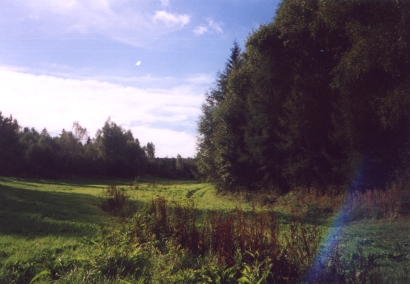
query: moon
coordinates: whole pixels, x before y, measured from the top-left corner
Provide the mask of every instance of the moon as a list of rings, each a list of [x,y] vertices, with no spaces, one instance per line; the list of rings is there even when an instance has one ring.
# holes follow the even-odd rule
[[[141,61],[138,61],[135,65],[139,66],[141,63]]]

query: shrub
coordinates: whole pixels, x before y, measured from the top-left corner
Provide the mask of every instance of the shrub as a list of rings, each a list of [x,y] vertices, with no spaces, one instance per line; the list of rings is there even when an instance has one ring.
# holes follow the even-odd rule
[[[119,188],[118,189],[116,185],[109,185],[106,189],[102,194],[100,198],[101,202],[100,204],[100,208],[104,211],[115,214],[123,214],[126,206],[129,202],[129,197],[126,193],[125,189]]]

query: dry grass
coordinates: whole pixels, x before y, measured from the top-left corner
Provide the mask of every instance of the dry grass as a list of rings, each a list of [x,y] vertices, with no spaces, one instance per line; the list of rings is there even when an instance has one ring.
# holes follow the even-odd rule
[[[296,188],[285,195],[278,195],[273,192],[260,194],[244,193],[238,194],[239,198],[247,200],[256,206],[260,206],[270,208],[294,216],[320,218],[325,219],[342,210],[348,215],[348,220],[358,220],[368,218],[380,219],[381,218],[402,218],[410,215],[410,185],[403,183],[395,183],[384,190],[376,189],[361,191],[340,193],[340,191],[330,190],[324,195],[322,191],[312,188]]]
[[[280,226],[277,215],[270,211],[255,211],[246,213],[239,205],[234,211],[226,213],[219,211],[210,211],[205,214],[204,220],[200,225],[196,222],[194,205],[192,201],[182,204],[175,202],[168,202],[165,198],[161,197],[152,200],[148,214],[135,214],[133,234],[137,242],[145,242],[151,238],[161,242],[170,242],[187,250],[193,255],[201,256],[210,255],[215,255],[221,266],[233,266],[237,261],[236,257],[240,255],[245,263],[269,261],[272,265],[272,274],[275,279],[284,279],[297,280],[310,265],[317,251],[321,234],[318,226],[305,224],[301,218],[293,218],[287,230]]]
[[[348,207],[350,219],[354,220],[358,219],[369,218],[381,219],[382,218],[394,218],[405,217],[409,215],[410,195],[409,186],[402,183],[397,183],[392,185],[386,190],[383,191],[378,189],[370,190],[363,192],[355,192],[348,195],[346,199],[346,203]]]

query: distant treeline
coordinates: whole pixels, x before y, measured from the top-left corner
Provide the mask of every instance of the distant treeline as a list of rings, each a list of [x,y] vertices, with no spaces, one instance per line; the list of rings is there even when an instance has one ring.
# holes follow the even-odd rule
[[[155,158],[155,146],[151,141],[145,146],[140,145],[139,140],[135,138],[130,130],[127,131],[108,119],[102,128],[98,130],[94,138],[89,137],[87,129],[80,126],[78,122],[74,122],[71,132],[64,130],[56,137],[51,137],[45,128],[40,133],[33,128],[21,127],[13,117],[4,117],[0,111],[0,176],[15,176],[52,178],[73,176],[94,177],[121,177],[134,178],[142,174],[149,174],[161,177],[172,178],[192,178],[196,167],[194,159],[190,158],[184,159],[179,155],[175,158]]]
[[[197,160],[200,175],[223,189],[275,189],[286,190],[292,186],[328,188],[335,185],[340,188],[352,183],[357,188],[383,187],[388,183],[409,177],[410,163],[410,2],[398,0],[370,1],[355,0],[337,1],[312,0],[308,1],[284,0],[280,5],[272,22],[259,28],[248,37],[243,54],[236,42],[225,68],[218,74],[215,85],[206,95],[199,124],[199,135]]]

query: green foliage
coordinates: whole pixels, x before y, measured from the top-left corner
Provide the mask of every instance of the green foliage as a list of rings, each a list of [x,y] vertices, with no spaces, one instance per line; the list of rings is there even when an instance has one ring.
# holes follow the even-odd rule
[[[314,187],[343,186],[349,184],[360,171],[360,177],[353,189],[362,189],[382,186],[408,175],[410,129],[406,126],[410,123],[408,94],[410,83],[409,30],[410,6],[402,1],[318,1],[283,0],[272,23],[262,26],[248,37],[244,54],[233,52],[229,62],[234,58],[239,63],[229,65],[225,71],[218,75],[215,88],[209,91],[198,126],[200,136],[198,142],[198,168],[204,179],[212,182],[220,189],[237,190],[241,188],[286,191],[292,186]]]
[[[57,137],[51,137],[45,128],[40,133],[33,128],[21,128],[13,117],[4,118],[0,111],[0,174],[13,176],[28,177],[58,178],[72,176],[94,177],[96,176],[131,177],[143,174],[150,174],[167,178],[175,178],[192,179],[197,172],[195,160],[191,158],[183,158],[179,155],[175,158],[155,158],[155,145],[151,142],[142,148],[138,139],[134,139],[132,132],[124,129],[108,119],[102,128],[97,131],[96,135],[92,140],[89,136],[87,129],[82,127],[77,121],[73,123],[72,131],[63,130]]]
[[[146,156],[147,154],[148,159],[154,159],[155,157],[155,146],[152,142],[148,142],[145,148]]]
[[[124,216],[126,213],[126,206],[130,207],[129,198],[124,188],[117,187],[116,185],[109,185],[100,198],[101,202],[99,206],[103,210],[107,212],[116,214]],[[129,214],[131,213],[127,212]]]
[[[238,97],[229,94],[229,88],[230,82],[229,77],[232,72],[240,67],[242,60],[240,56],[240,49],[238,43],[234,42],[230,57],[223,72],[217,74],[216,87],[206,94],[206,102],[202,105],[203,114],[200,118],[199,123],[199,132],[197,162],[200,177],[213,182],[220,187],[225,187],[238,184],[237,177],[241,167],[237,163],[239,149],[234,147],[238,146],[238,139],[241,139],[240,130],[243,119],[243,109],[240,109],[241,104]]]
[[[140,181],[140,176],[136,176],[138,177],[135,177],[131,185],[132,187],[132,189],[137,190],[139,189],[139,184],[138,184]]]
[[[0,175],[12,175],[17,173],[21,168],[21,157],[23,153],[22,150],[21,145],[18,144],[18,134],[19,126],[17,121],[12,116],[4,118],[0,110]]]
[[[44,276],[47,276],[51,274],[51,272],[47,270],[43,270],[43,271],[35,275],[31,280],[29,284],[31,284],[35,282],[40,278]]]
[[[151,206],[147,212],[141,211],[128,221],[129,226],[126,230],[134,243],[146,243],[155,244],[156,248],[163,252],[175,249],[185,257],[194,257],[200,259],[209,255],[214,255],[218,264],[225,268],[207,270],[203,273],[215,283],[266,283],[270,281],[295,281],[299,279],[312,261],[316,251],[320,234],[316,226],[307,225],[297,219],[292,220],[288,234],[280,230],[276,214],[265,212],[253,212],[248,218],[240,207],[233,211],[225,214],[217,212],[207,212],[201,225],[197,224],[195,214],[195,209],[192,202],[182,205],[176,202],[169,202],[163,198],[152,199]],[[204,281],[203,275],[196,270],[183,269],[176,274],[171,282],[176,281],[186,281],[191,284],[197,281]]]

